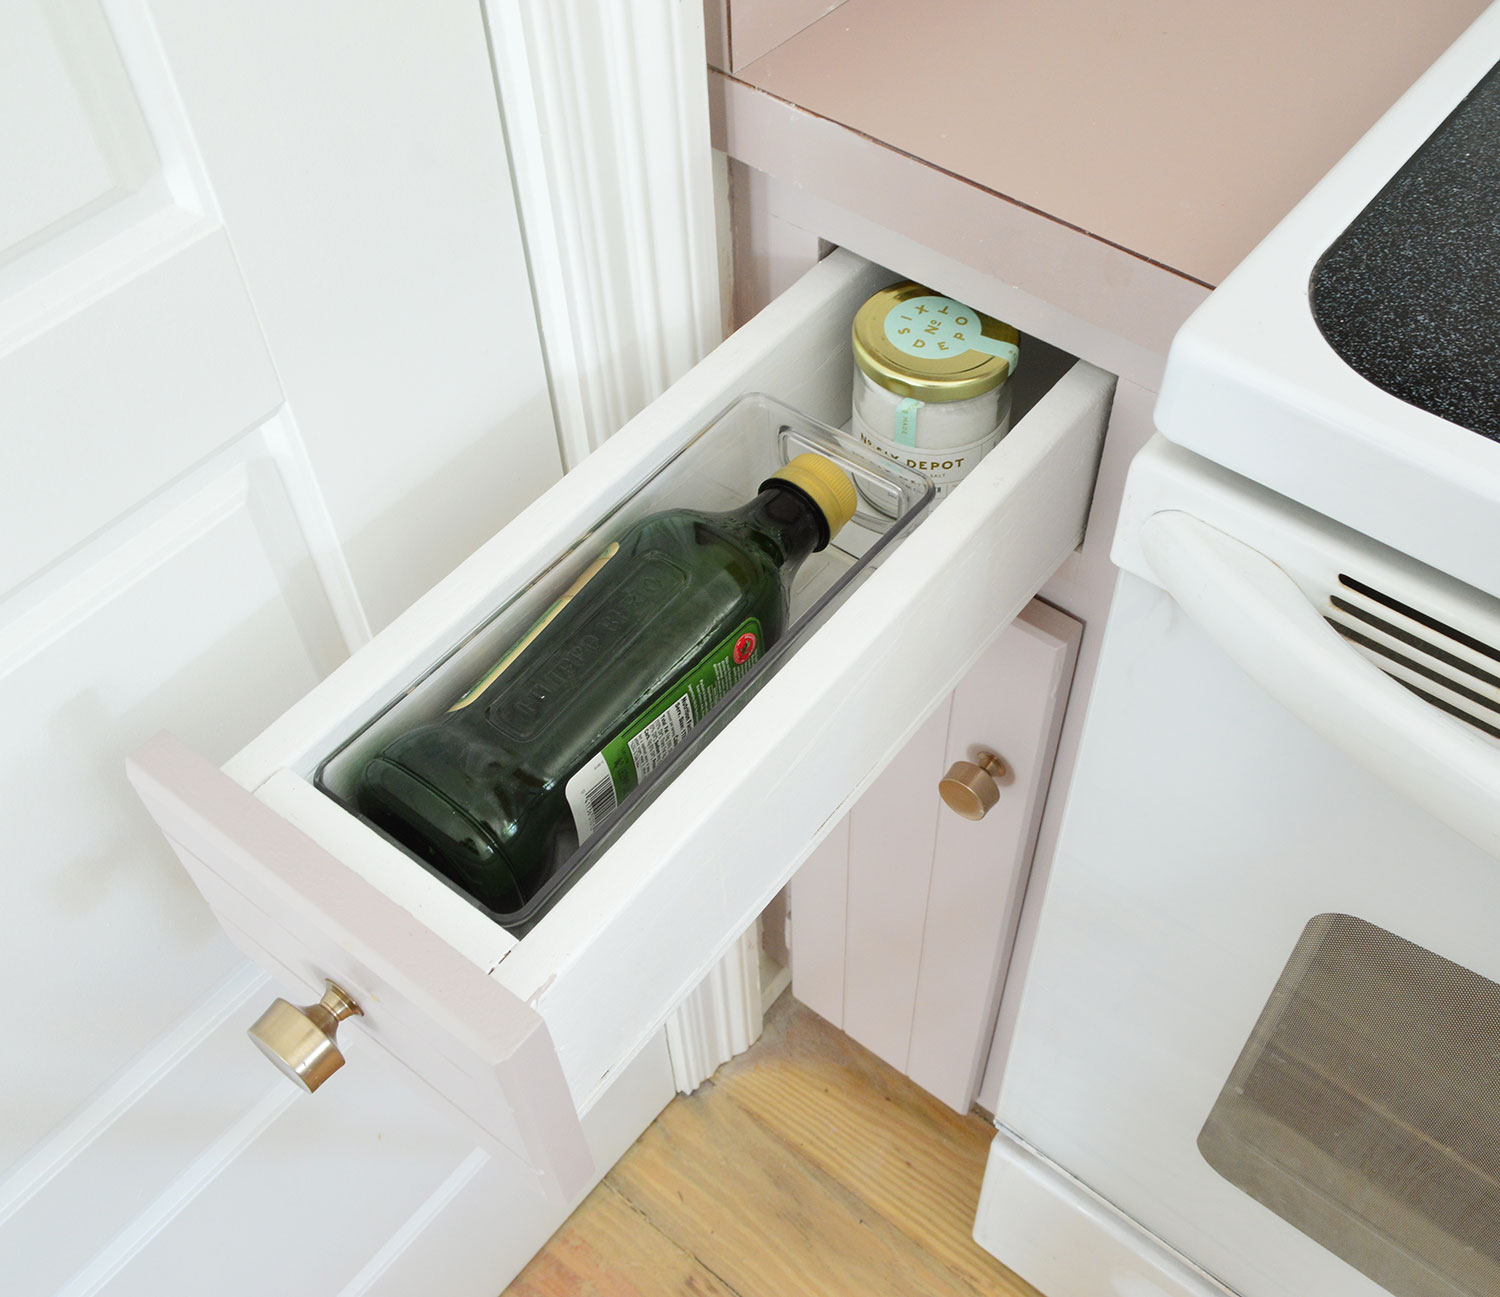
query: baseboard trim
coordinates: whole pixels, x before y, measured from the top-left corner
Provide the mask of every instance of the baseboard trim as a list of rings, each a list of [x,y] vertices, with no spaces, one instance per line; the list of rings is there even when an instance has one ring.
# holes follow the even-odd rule
[[[674,1082],[679,1093],[691,1094],[721,1065],[749,1048],[760,1035],[763,1024],[760,955],[760,927],[757,919],[665,1022]]]
[[[991,1146],[973,1232],[974,1241],[1050,1297],[1091,1297],[1095,1294],[1128,1292],[1145,1297],[1235,1297],[1229,1289],[1002,1126]]]
[[[783,992],[789,988],[792,980],[792,971],[789,964],[782,966],[766,955],[762,947],[759,959],[759,975],[761,1011],[763,1018]]]

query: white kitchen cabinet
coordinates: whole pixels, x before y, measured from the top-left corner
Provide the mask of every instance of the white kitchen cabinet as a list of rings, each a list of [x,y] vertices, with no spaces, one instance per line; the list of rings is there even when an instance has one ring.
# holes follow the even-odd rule
[[[221,771],[163,735],[134,757],[130,776],[228,932],[253,958],[317,996],[331,977],[358,1001],[364,1014],[340,1030],[364,1033],[433,1094],[529,1163],[558,1196],[571,1197],[595,1171],[578,1123],[617,1072],[657,1033],[668,1014],[740,935],[821,838],[1080,542],[1114,390],[1113,376],[1085,362],[1039,363],[1018,382],[1018,420],[1004,442],[806,638],[801,647],[523,939],[504,931],[311,784],[317,763],[552,559],[741,392],[761,391],[836,425],[849,417],[849,324],[860,301],[899,274],[836,251],[744,327],[282,717]]]

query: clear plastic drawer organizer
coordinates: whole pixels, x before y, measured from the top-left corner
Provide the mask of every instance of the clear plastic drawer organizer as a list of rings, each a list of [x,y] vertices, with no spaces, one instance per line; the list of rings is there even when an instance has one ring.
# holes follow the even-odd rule
[[[762,482],[798,455],[812,450],[836,462],[854,481],[860,498],[855,516],[823,551],[811,555],[797,572],[791,591],[791,616],[785,634],[660,765],[653,769],[582,845],[566,832],[544,885],[518,911],[501,913],[483,905],[373,824],[371,828],[503,926],[519,935],[535,924],[558,897],[600,857],[691,757],[717,734],[884,551],[914,525],[935,497],[930,480],[860,445],[857,439],[757,393],[739,398],[608,513],[590,525],[568,549],[443,656],[321,762],[315,773],[315,786],[363,821],[353,799],[357,776],[371,757],[404,731],[442,715],[515,644],[612,539],[647,515],[676,506],[715,511],[736,509],[755,497]]]

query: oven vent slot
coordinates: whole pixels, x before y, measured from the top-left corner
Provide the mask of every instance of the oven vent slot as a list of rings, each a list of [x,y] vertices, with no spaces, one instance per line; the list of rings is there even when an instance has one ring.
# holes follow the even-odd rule
[[[1387,674],[1432,705],[1463,720],[1493,738],[1500,739],[1500,650],[1479,636],[1460,629],[1343,573],[1338,578],[1341,590],[1331,595],[1325,616],[1329,623]]]

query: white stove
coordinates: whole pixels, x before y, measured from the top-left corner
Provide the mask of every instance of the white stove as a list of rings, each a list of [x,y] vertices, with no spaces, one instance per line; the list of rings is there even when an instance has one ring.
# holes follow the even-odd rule
[[[1121,572],[1004,1072],[975,1238],[1051,1297],[1497,1297],[1500,1293],[1500,544],[1500,129],[1500,5],[1488,11],[1230,277],[1177,336],[1157,409],[1159,436],[1133,462],[1113,553]]]
[[[1309,287],[1318,261],[1500,60],[1500,7],[1491,7],[1430,69],[1218,288],[1175,338],[1156,411],[1157,427],[1168,439],[1337,521],[1492,594],[1500,594],[1500,444],[1385,392],[1350,366],[1327,342],[1309,305]],[[1489,301],[1490,365],[1500,370],[1500,300]],[[1492,289],[1500,262],[1500,219],[1493,208],[1487,215],[1495,242],[1487,271]],[[1441,229],[1425,236],[1441,241]]]

